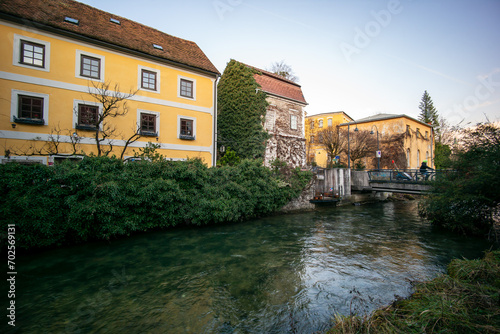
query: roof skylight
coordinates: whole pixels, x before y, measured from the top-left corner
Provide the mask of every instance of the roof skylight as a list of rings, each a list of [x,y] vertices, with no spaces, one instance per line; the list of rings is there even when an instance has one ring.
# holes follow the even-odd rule
[[[79,25],[79,21],[80,20],[69,17],[66,17],[65,16],[64,21],[70,23],[77,25]]]
[[[153,44],[153,46],[154,48],[159,50],[163,50],[163,47],[161,45]]]
[[[121,25],[121,22],[119,20],[112,18],[110,18],[110,22],[120,25]]]

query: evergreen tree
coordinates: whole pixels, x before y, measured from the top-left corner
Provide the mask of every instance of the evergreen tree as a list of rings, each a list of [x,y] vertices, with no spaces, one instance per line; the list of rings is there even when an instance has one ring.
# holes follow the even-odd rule
[[[439,134],[439,125],[438,114],[436,109],[433,105],[433,101],[427,91],[425,91],[422,97],[422,99],[419,105],[420,113],[418,119],[423,122],[429,124],[433,127],[437,134]]]
[[[221,78],[218,84],[218,139],[219,145],[230,146],[240,158],[256,158],[263,157],[265,153],[266,141],[269,137],[263,126],[267,108],[266,95],[260,88],[253,76],[257,71],[232,59],[227,65]]]

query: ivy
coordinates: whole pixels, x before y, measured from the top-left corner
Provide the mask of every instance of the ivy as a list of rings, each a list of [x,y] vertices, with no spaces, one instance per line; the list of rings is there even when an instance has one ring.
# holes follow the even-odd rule
[[[218,84],[218,136],[220,145],[230,146],[237,156],[243,158],[260,158],[264,156],[266,141],[269,137],[263,126],[267,108],[266,95],[261,89],[260,85],[255,81],[254,76],[255,70],[232,59],[227,65],[221,78]]]

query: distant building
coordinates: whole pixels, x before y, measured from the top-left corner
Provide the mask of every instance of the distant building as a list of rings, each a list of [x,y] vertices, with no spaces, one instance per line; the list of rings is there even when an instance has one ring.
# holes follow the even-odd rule
[[[306,117],[305,128],[306,145],[307,163],[309,164],[314,163],[321,167],[326,167],[328,162],[328,156],[322,144],[321,131],[330,127],[335,127],[343,123],[353,121],[353,119],[343,111],[336,112],[323,113],[309,116]]]
[[[286,79],[278,75],[260,69],[254,68],[259,72],[253,75],[257,83],[261,85],[262,89],[267,95],[266,99],[269,104],[266,113],[264,128],[271,136],[267,143],[264,163],[268,167],[273,160],[278,159],[287,162],[290,166],[297,167],[305,166],[306,162],[305,147],[305,133],[304,126],[306,101],[301,90],[301,86],[294,82]]]
[[[414,169],[419,168],[423,160],[427,160],[429,166],[434,168],[434,158],[435,144],[433,127],[404,114],[380,114],[341,124],[345,129],[349,123],[351,131],[355,129],[370,131],[373,133],[373,139],[376,143],[378,133],[381,166],[381,168],[393,168],[392,160],[399,162],[398,167],[403,168]],[[371,170],[377,168],[377,161],[375,151],[374,154],[363,159],[364,165]]]
[[[430,167],[434,167],[434,152],[435,148],[434,133],[432,126],[403,114],[381,114],[357,120],[353,119],[344,112],[333,112],[307,116],[306,121],[306,132],[308,159],[308,164],[315,163],[321,167],[326,167],[328,163],[328,156],[321,137],[321,131],[330,127],[338,127],[345,136],[349,128],[350,150],[354,149],[354,144],[357,136],[363,131],[373,136],[369,144],[371,152],[359,162],[368,169],[376,169],[380,161],[380,168],[393,168],[393,159],[399,168],[418,168],[423,160],[427,160]],[[346,146],[339,156],[341,163],[348,167],[349,163],[347,156],[348,151]],[[380,160],[377,157],[377,140],[380,153]]]
[[[117,83],[121,92],[138,91],[127,103],[129,112],[126,116],[112,119],[108,125],[118,130],[101,143],[111,149],[110,154],[119,155],[125,147],[125,139],[137,132],[142,136],[125,150],[124,157],[129,157],[150,142],[161,145],[158,152],[170,159],[202,158],[209,166],[215,164],[216,85],[219,72],[196,43],[169,35],[149,27],[72,0],[45,1],[1,0],[0,5],[0,118],[0,135],[3,151],[10,151],[11,157],[0,157],[2,161],[20,160],[48,163],[65,158],[74,151],[72,144],[73,138],[78,138],[78,150],[87,154],[96,153],[96,142],[93,136],[96,131],[95,119],[102,113],[103,105],[88,94],[94,84],[111,83],[111,89]],[[40,149],[50,142],[55,129],[59,129],[57,154],[46,157],[33,157],[31,148]],[[14,152],[26,152],[16,156]]]

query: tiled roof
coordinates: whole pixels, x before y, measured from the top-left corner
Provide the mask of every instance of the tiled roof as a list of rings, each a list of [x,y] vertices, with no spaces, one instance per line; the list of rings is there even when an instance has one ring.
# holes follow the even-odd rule
[[[403,114],[390,114],[382,113],[380,114],[379,114],[360,119],[350,122],[341,124],[341,125],[345,125],[350,124],[350,125],[355,124],[373,122],[387,120],[387,119],[402,118],[404,117],[420,123],[427,126],[431,127],[431,125],[427,124],[407,115]]]
[[[26,25],[31,25],[36,27],[41,23],[42,28],[47,28],[74,34],[144,54],[148,56],[153,56],[176,64],[187,65],[192,68],[219,74],[218,70],[210,61],[196,43],[166,34],[155,29],[72,0],[0,0],[0,17],[19,21]],[[64,21],[66,17],[78,20],[78,24]],[[163,50],[153,48],[154,44],[161,46]],[[109,20],[111,19],[119,20],[119,24]]]
[[[305,99],[301,90],[301,86],[294,82],[286,79],[280,76],[273,73],[256,68],[252,66],[246,65],[254,69],[260,73],[253,74],[257,83],[261,86],[263,91],[267,93],[296,101],[307,104]]]

